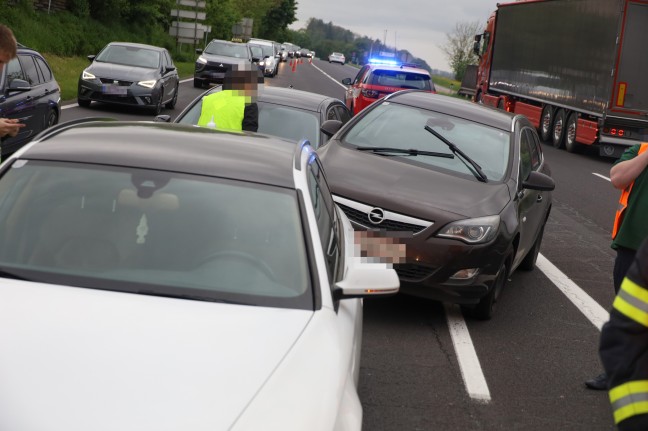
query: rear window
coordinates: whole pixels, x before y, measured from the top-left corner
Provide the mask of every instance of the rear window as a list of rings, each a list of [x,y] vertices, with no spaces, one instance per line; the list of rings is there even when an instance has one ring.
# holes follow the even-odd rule
[[[376,85],[401,88],[404,89],[413,89],[426,90],[430,91],[432,89],[430,76],[424,74],[395,70],[375,70],[369,77],[368,83],[372,85]]]

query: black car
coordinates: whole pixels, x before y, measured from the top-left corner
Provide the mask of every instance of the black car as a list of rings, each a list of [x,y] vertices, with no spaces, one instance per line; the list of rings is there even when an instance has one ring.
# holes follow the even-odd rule
[[[288,88],[261,86],[257,101],[259,109],[259,122],[258,133],[262,133],[285,138],[295,141],[307,138],[315,149],[329,138],[321,130],[322,125],[329,119],[343,124],[351,118],[351,114],[341,100],[324,95]],[[202,98],[207,95],[222,90],[220,85],[205,92],[197,98],[183,110],[173,122],[196,125],[200,116],[202,105]],[[160,115],[159,120],[169,121],[170,117]]]
[[[17,56],[4,66],[0,74],[0,117],[18,119],[25,124],[15,137],[7,137],[2,141],[1,152],[3,157],[16,151],[28,142],[41,131],[53,125],[58,123],[61,113],[61,103],[60,89],[50,67],[44,57],[36,51],[19,44],[17,51]]]
[[[195,87],[200,88],[212,83],[222,83],[226,72],[233,68],[248,68],[254,63],[259,61],[261,55],[254,56],[248,44],[242,43],[231,42],[223,40],[213,39],[204,50],[200,49],[196,49],[196,53],[200,54],[196,61],[193,83]]]
[[[178,73],[169,53],[165,48],[142,44],[121,42],[112,42],[107,45],[96,55],[89,55],[88,59],[93,63],[81,73],[78,84],[78,104],[83,107],[89,107],[92,101],[96,101],[113,104],[147,108],[152,110],[156,116],[160,113],[163,105],[169,109],[173,109],[177,102],[179,83]]]
[[[404,90],[385,97],[359,113],[319,150],[334,198],[357,228],[382,231],[406,245],[406,261],[394,265],[401,281],[401,293],[461,304],[476,318],[489,319],[498,295],[512,272],[518,267],[529,270],[534,268],[551,208],[554,185],[535,128],[527,118],[462,100],[418,90]]]

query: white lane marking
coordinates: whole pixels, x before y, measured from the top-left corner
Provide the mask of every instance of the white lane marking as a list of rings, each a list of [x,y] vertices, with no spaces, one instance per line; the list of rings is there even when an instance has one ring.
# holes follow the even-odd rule
[[[62,106],[61,105],[61,110],[63,110],[72,108],[80,106],[77,104],[79,103],[71,103],[73,104],[69,104]],[[179,83],[184,83],[188,82],[193,81],[193,76],[192,78],[184,79],[185,80],[180,80]]]
[[[491,399],[490,393],[478,358],[467,327],[459,306],[455,304],[448,304],[444,303],[445,312],[449,329],[464,383],[469,396],[473,399],[485,403],[489,403]]]
[[[596,173],[591,173],[594,175],[598,177],[608,181],[611,182],[611,179],[603,175]]]
[[[310,64],[314,67],[327,77],[334,81],[337,84],[346,90],[347,88],[348,87],[342,84],[341,83],[318,67],[313,63]]]
[[[579,310],[596,327],[600,330],[605,322],[609,321],[609,313],[583,290],[577,285],[541,254],[539,254],[536,265],[549,279]]]

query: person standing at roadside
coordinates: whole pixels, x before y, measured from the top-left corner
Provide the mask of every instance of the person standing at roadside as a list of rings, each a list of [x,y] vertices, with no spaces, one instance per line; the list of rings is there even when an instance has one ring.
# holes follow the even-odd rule
[[[615,188],[622,190],[612,232],[612,247],[617,253],[614,264],[613,275],[615,294],[618,293],[625,276],[635,257],[636,252],[644,239],[648,237],[648,143],[640,143],[627,149],[611,168],[610,175],[611,182]],[[608,380],[606,372],[584,383],[588,388],[598,390],[606,390],[608,386]]]
[[[1,73],[5,65],[17,55],[17,43],[12,31],[6,26],[0,23],[0,71]],[[16,136],[19,130],[25,125],[16,119],[0,118],[0,140],[3,140],[7,137],[11,137]]]
[[[609,380],[609,396],[615,423],[620,431],[648,431],[648,239],[646,239],[639,248],[615,298],[609,320],[602,328],[600,341],[599,354]]]

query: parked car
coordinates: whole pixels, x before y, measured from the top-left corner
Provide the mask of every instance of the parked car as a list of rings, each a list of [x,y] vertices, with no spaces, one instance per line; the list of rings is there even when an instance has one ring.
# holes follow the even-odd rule
[[[286,62],[288,58],[288,50],[285,44],[280,44],[279,50],[280,58],[280,62]]]
[[[319,150],[334,198],[357,228],[385,230],[401,240],[407,247],[406,262],[393,265],[401,279],[401,291],[411,295],[460,304],[477,319],[491,318],[498,295],[516,268],[530,270],[534,268],[551,208],[554,185],[536,130],[526,117],[419,90],[403,90],[384,97],[353,118]]]
[[[25,124],[15,137],[6,137],[3,141],[1,147],[2,159],[22,147],[41,131],[58,123],[61,113],[61,99],[59,86],[46,59],[38,52],[19,43],[17,50],[17,57],[9,61],[0,72],[0,117],[16,119]]]
[[[11,401],[0,417],[1,430],[82,430],[95,423],[102,430],[308,430],[361,429],[362,409],[357,392],[362,331],[362,299],[398,291],[398,276],[384,264],[361,262],[354,254],[354,233],[347,217],[334,205],[319,161],[312,147],[262,135],[235,134],[173,124],[146,122],[90,122],[49,132],[0,166],[0,284],[0,313],[8,324],[0,326],[0,374],[2,399]]]
[[[308,58],[312,58],[312,53],[310,50],[306,48],[302,48],[300,51],[300,57]]]
[[[417,89],[432,92],[437,92],[428,70],[417,68],[414,64],[405,64],[390,60],[373,60],[361,68],[354,79],[348,78],[343,79],[342,83],[348,87],[345,93],[345,102],[354,115],[377,100],[386,95],[404,89]]]
[[[178,73],[169,53],[165,48],[142,44],[122,42],[110,42],[96,55],[88,55],[91,65],[82,71],[78,84],[78,95],[77,99],[79,106],[89,107],[92,101],[118,105],[122,105],[152,109],[155,115],[159,114],[163,105],[168,109],[173,109],[177,101],[179,85]]]
[[[328,57],[329,64],[335,62],[344,65],[346,61],[344,54],[337,52],[332,52]]]
[[[253,63],[258,62],[261,57],[253,55],[248,44],[242,43],[231,42],[223,40],[214,39],[203,49],[196,49],[196,53],[200,56],[196,59],[193,86],[200,88],[213,83],[222,83],[226,72],[233,68],[247,68],[252,67]]]
[[[341,100],[327,96],[290,88],[272,87],[264,86],[259,92],[257,103],[259,108],[259,122],[258,133],[262,133],[285,138],[295,141],[306,139],[316,148],[328,140],[328,136],[320,129],[327,120],[338,121],[343,125],[351,118],[351,114]],[[183,110],[173,122],[196,125],[200,116],[202,105],[202,98],[209,94],[221,90],[221,87],[214,87],[198,97]],[[170,116],[159,116],[160,121],[170,121]]]
[[[265,76],[272,77],[277,76],[280,55],[276,49],[276,46],[274,42],[268,40],[258,39],[250,39],[247,44],[260,47],[262,51],[263,56],[258,63],[262,70]]]

